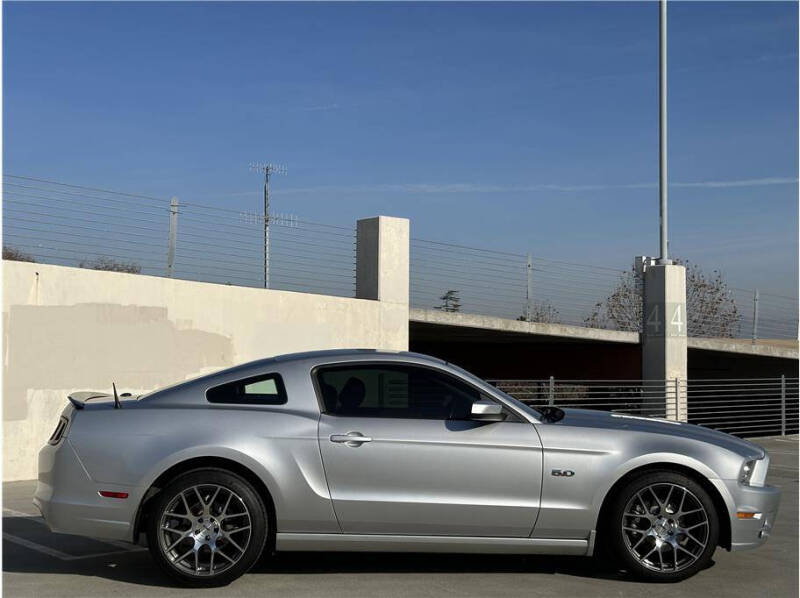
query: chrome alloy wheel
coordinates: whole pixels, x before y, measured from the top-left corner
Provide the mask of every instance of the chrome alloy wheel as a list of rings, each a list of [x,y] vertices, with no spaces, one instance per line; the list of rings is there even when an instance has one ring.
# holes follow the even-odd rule
[[[622,534],[627,548],[637,561],[650,570],[661,572],[673,572],[680,571],[690,566],[698,560],[707,546],[710,532],[708,514],[699,499],[685,487],[673,483],[663,482],[652,484],[638,491],[626,504],[622,520]]]
[[[250,514],[242,498],[228,488],[213,484],[201,484],[183,490],[170,500],[160,519],[158,535],[160,549],[169,561],[182,572],[197,576],[215,576],[228,569],[240,560],[249,545],[251,536],[251,519]]]

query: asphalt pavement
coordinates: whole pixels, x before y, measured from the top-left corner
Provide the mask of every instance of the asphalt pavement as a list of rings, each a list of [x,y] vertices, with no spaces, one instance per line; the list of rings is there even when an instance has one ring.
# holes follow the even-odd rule
[[[201,594],[229,596],[351,598],[460,597],[626,597],[648,598],[692,596],[739,598],[798,596],[798,437],[754,439],[770,451],[771,461],[768,483],[782,487],[783,495],[779,513],[769,541],[759,550],[731,553],[718,548],[711,567],[679,584],[644,584],[631,580],[625,573],[609,569],[588,558],[539,556],[337,553],[286,553],[265,557],[252,571],[224,589],[190,590],[179,588],[157,570],[145,548],[131,545],[50,533],[31,503],[34,481],[4,483],[3,488],[3,594],[10,597],[104,597],[113,596],[166,598]]]

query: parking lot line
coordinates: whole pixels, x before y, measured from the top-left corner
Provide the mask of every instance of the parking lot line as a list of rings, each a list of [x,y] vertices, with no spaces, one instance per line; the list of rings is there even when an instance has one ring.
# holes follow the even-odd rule
[[[99,539],[98,542],[119,548],[119,551],[96,553],[78,557],[64,553],[11,534],[4,533],[4,538],[16,543],[63,560],[71,560],[117,554],[121,552],[133,552],[144,550],[144,547],[125,542],[105,539]],[[30,519],[42,525],[47,525],[41,515],[24,512],[9,508],[3,507],[3,516],[7,516]]]
[[[136,546],[132,548],[128,549],[82,555],[70,555],[65,553],[23,538],[4,532],[3,539],[43,554],[65,561],[72,561],[89,559],[109,556],[145,550],[145,548]]]
[[[43,554],[63,560],[71,560],[72,556],[62,552],[40,544],[3,532],[3,539]]]
[[[4,507],[3,510],[4,515],[7,515],[15,517],[23,517],[37,519],[43,519],[40,515],[36,514],[28,513]]]

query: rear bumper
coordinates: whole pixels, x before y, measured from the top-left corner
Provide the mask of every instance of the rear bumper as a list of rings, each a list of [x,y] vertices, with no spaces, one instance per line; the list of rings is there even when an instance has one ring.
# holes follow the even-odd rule
[[[767,485],[759,487],[742,485],[732,480],[726,480],[725,483],[734,500],[737,512],[748,512],[757,514],[753,519],[740,519],[733,512],[731,522],[731,550],[736,551],[756,548],[765,543],[774,524],[778,509],[781,492],[779,488]]]
[[[55,446],[47,445],[39,452],[39,476],[33,502],[39,510],[50,529],[55,532],[126,541],[132,541],[132,523],[136,505],[141,497],[140,489],[107,484],[100,488],[88,475],[69,441],[65,439]],[[103,498],[97,492],[101,490],[128,492],[128,499]]]

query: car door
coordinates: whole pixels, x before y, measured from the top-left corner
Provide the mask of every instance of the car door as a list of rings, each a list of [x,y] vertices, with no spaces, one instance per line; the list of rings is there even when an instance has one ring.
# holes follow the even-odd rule
[[[467,381],[433,367],[389,363],[357,364],[318,367],[313,374],[324,406],[319,425],[320,450],[336,516],[344,533],[510,537],[528,537],[533,529],[539,508],[542,472],[542,450],[535,426],[509,411],[506,421],[482,422],[469,419],[471,404],[484,396]]]

